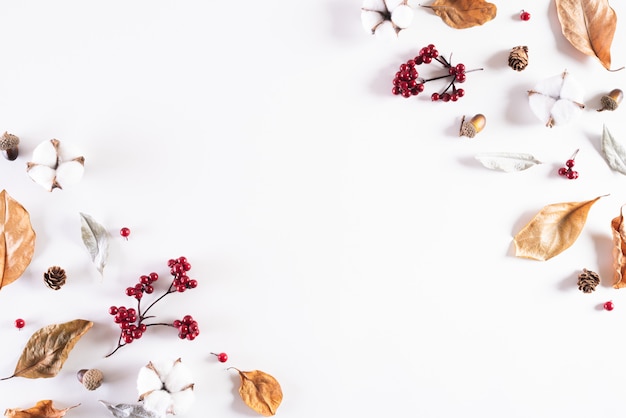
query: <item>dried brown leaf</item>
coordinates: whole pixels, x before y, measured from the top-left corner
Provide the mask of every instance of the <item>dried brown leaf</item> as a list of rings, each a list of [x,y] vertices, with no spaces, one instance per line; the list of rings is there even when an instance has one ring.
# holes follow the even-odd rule
[[[79,319],[64,323],[45,326],[34,333],[29,339],[15,368],[13,375],[0,380],[4,380],[15,377],[36,378],[48,378],[56,376],[61,369],[70,352],[81,337],[93,326],[93,322]]]
[[[608,0],[556,0],[557,15],[560,22],[563,35],[574,47],[584,54],[597,57],[605,68],[610,70],[611,64],[611,55],[610,51],[616,28],[617,19],[616,14],[609,4]]]
[[[623,206],[620,211],[620,215],[614,218],[611,223],[613,242],[614,245],[613,250],[614,283],[613,287],[617,289],[626,287],[626,226],[624,223]]]
[[[49,400],[39,400],[34,407],[26,409],[6,409],[4,416],[11,418],[57,418],[64,417],[67,411],[80,405],[76,405],[62,409],[57,409],[53,407],[53,401]]]
[[[15,200],[9,196],[5,189],[0,192],[0,289],[18,279],[23,273],[31,262],[33,256],[35,243],[35,233],[31,225],[29,214],[23,206]]]
[[[423,6],[429,8],[445,22],[448,26],[458,29],[463,29],[481,25],[495,18],[497,11],[496,5],[483,0],[435,0],[430,6]]]
[[[559,254],[570,247],[579,236],[585,224],[590,208],[602,195],[592,200],[579,202],[558,203],[545,206],[514,238],[516,250],[515,256],[545,261]]]
[[[268,416],[275,415],[276,411],[283,399],[283,394],[279,383],[274,377],[264,372],[258,370],[250,371],[242,371],[234,369],[238,371],[241,381],[239,393],[243,401],[252,409],[264,416]]]

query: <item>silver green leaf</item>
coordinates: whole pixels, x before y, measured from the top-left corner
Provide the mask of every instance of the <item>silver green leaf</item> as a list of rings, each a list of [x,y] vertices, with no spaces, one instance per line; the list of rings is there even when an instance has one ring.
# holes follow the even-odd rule
[[[102,276],[107,261],[109,248],[109,235],[105,228],[91,217],[92,216],[80,212],[81,222],[81,233],[82,239],[91,256],[92,261]]]
[[[143,406],[139,404],[114,404],[104,401],[100,400],[99,402],[107,408],[112,415],[116,418],[160,418],[158,415],[150,411],[145,410]]]
[[[617,142],[605,125],[603,125],[603,132],[601,142],[601,150],[607,163],[611,169],[626,175],[626,148],[621,143]]]
[[[530,154],[522,153],[492,152],[490,153],[481,153],[476,155],[475,157],[481,164],[487,168],[507,172],[512,172],[525,170],[531,167],[543,163]]]

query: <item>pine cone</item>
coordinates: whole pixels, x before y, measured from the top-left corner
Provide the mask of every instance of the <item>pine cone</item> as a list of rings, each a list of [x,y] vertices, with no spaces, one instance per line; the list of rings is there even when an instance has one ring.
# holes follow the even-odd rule
[[[58,290],[65,284],[66,280],[66,275],[65,270],[58,266],[50,267],[46,273],[44,273],[44,281],[47,286],[54,290]]]
[[[598,274],[592,271],[586,270],[588,269],[583,269],[583,271],[578,277],[578,287],[582,292],[587,293],[592,293],[600,282],[600,278]]]
[[[511,51],[509,55],[508,61],[508,65],[513,69],[517,71],[521,71],[525,69],[528,64],[528,46],[515,46]]]

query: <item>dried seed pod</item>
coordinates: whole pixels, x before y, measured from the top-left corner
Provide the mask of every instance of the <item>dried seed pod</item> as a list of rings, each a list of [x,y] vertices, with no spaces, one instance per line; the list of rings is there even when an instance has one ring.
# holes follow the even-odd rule
[[[464,116],[463,116],[460,127],[459,136],[466,136],[472,139],[475,135],[483,130],[486,124],[486,117],[482,114],[477,114],[470,119],[471,120],[466,121]]]
[[[51,266],[43,275],[44,279],[44,283],[50,288],[54,290],[58,290],[65,284],[67,276],[65,270],[58,266]]]
[[[622,101],[624,95],[622,89],[614,89],[606,95],[602,96],[601,99],[602,108],[601,108],[596,111],[600,112],[606,110],[613,111],[617,108]]]
[[[584,293],[592,293],[600,283],[600,278],[598,274],[585,268],[581,272],[578,277],[578,289]]]
[[[525,69],[528,64],[528,46],[515,46],[510,52],[508,60],[508,65],[513,69],[517,71],[521,71]]]
[[[103,379],[103,374],[100,370],[96,369],[82,369],[77,372],[77,377],[80,383],[82,383],[85,388],[91,391],[96,389],[102,385]]]
[[[19,153],[18,144],[19,146],[19,138],[16,136],[7,132],[5,132],[0,139],[0,149],[4,157],[9,160],[12,161],[16,159]]]

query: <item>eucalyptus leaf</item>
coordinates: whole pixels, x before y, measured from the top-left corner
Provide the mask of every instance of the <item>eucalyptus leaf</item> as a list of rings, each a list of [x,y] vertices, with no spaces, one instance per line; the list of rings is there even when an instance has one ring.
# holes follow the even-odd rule
[[[112,415],[116,418],[162,418],[156,414],[150,411],[145,410],[143,406],[139,404],[126,404],[122,403],[118,404],[113,404],[102,400],[98,401],[107,408]]]
[[[80,212],[81,222],[81,233],[82,239],[90,254],[92,261],[102,276],[107,261],[109,248],[109,235],[106,229],[89,215]]]
[[[626,148],[621,143],[617,142],[605,125],[603,125],[603,132],[601,142],[601,150],[610,168],[621,173],[626,175]]]
[[[487,168],[507,172],[512,172],[525,170],[531,167],[543,163],[530,154],[522,153],[493,152],[491,153],[481,153],[476,155],[475,158]]]

